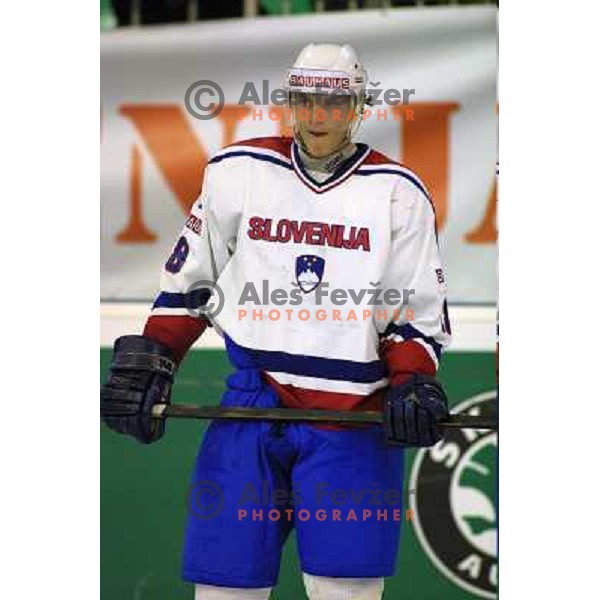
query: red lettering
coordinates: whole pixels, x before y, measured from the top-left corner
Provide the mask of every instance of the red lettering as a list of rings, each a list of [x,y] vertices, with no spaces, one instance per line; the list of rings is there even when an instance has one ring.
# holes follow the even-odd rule
[[[352,226],[350,230],[349,240],[344,240],[343,243],[342,247],[346,249],[355,249],[356,227]]]
[[[370,233],[368,228],[350,227],[348,238],[343,238],[346,230],[346,225],[304,221],[300,222],[294,220],[284,219],[278,220],[275,224],[271,218],[264,219],[254,215],[248,220],[249,228],[247,232],[250,239],[284,243],[292,241],[297,244],[324,245],[345,249],[370,251]],[[198,219],[199,223],[194,222],[194,227],[200,228],[202,222]],[[191,226],[190,221],[187,226]]]
[[[294,243],[302,243],[306,235],[306,231],[307,223],[303,222],[299,226],[297,221],[293,220],[295,221],[291,221],[292,235],[293,235]]]
[[[272,219],[265,219],[264,222],[263,239],[273,242],[277,241],[277,237],[272,235],[271,230],[272,232]]]
[[[250,228],[248,231],[248,235],[250,239],[257,240],[261,239],[262,235],[262,230],[264,226],[264,220],[261,218],[256,216],[250,218],[249,221]]]
[[[361,228],[357,235],[356,243],[353,249],[357,249],[361,246],[364,251],[370,252],[369,230],[366,228]]]
[[[289,242],[291,237],[291,233],[290,224],[289,220],[283,219],[278,223],[277,230],[277,235],[278,241],[285,243]]]

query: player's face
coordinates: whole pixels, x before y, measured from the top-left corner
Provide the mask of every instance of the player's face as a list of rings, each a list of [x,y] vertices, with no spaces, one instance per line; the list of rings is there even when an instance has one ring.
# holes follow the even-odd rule
[[[352,111],[353,105],[351,96],[333,95],[297,94],[292,97],[292,108],[297,129],[309,153],[313,156],[319,158],[328,156],[343,144],[352,120]]]

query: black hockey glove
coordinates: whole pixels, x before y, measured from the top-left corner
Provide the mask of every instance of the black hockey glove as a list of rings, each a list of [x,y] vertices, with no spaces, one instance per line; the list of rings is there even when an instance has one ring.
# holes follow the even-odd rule
[[[170,396],[174,373],[177,366],[169,349],[164,345],[147,337],[136,335],[119,337],[115,342],[113,359],[108,380],[101,390],[100,412],[103,422],[110,428],[120,433],[134,436],[140,443],[149,443],[159,440],[164,434],[166,420],[152,416],[152,408],[157,403],[170,403]]]
[[[425,447],[433,445],[442,439],[443,433],[437,422],[448,417],[448,400],[442,387],[433,377],[417,374],[404,384],[392,387],[387,392],[384,399],[385,430],[387,442],[391,444],[399,444],[404,446]]]

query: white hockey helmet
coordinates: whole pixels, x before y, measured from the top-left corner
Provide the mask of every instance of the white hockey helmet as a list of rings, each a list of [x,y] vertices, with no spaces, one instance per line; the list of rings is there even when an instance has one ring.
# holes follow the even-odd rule
[[[347,44],[320,44],[310,43],[302,49],[292,67],[286,71],[285,76],[284,88],[290,94],[295,92],[310,94],[339,94],[352,96],[355,115],[355,119],[349,123],[348,134],[349,140],[355,134],[360,124],[364,108],[368,102],[367,93],[367,73],[354,48]]]

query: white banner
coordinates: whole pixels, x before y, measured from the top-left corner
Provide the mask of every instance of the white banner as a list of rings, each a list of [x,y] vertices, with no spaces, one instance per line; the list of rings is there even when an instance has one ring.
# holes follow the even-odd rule
[[[495,167],[497,152],[496,74],[497,70],[496,7],[454,7],[440,9],[402,9],[224,21],[195,25],[122,30],[101,34],[101,294],[103,300],[150,300],[157,290],[160,270],[183,224],[184,217],[199,192],[203,170],[208,158],[218,149],[239,139],[287,133],[276,90],[281,89],[283,74],[302,47],[309,42],[344,42],[354,46],[367,68],[370,85],[381,104],[373,107],[359,130],[359,139],[414,169],[428,185],[435,201],[442,253],[448,276],[451,303],[496,303],[496,238]],[[215,83],[223,90],[223,109],[213,119],[202,119],[201,106],[218,101],[218,95],[207,90],[208,83],[193,85],[201,80]],[[240,105],[243,94],[256,101]],[[392,104],[402,94],[409,103]],[[186,93],[190,89],[189,105],[196,115],[186,108]]]

